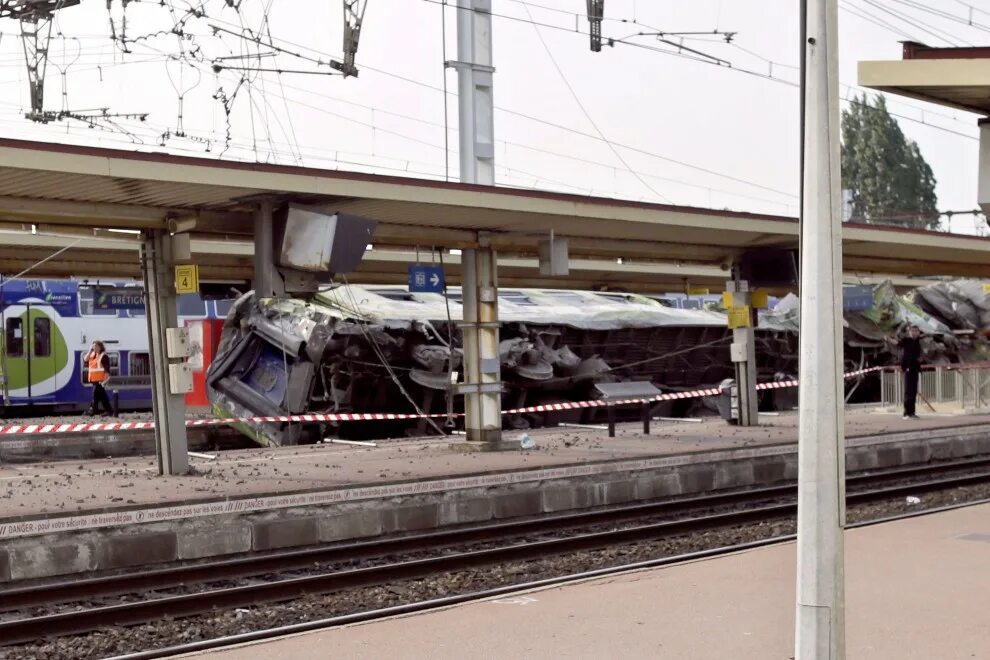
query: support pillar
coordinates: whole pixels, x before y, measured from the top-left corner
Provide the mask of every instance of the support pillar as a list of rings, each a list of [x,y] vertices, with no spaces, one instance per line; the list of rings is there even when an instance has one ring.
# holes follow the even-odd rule
[[[463,322],[462,329],[465,369],[465,381],[461,388],[465,396],[465,427],[468,441],[486,442],[496,447],[501,439],[501,389],[498,347],[499,339],[496,252],[488,247],[465,250],[462,255],[463,289]],[[457,0],[457,61],[447,62],[458,74],[460,180],[465,183],[494,185],[494,124],[491,0]]]
[[[458,74],[459,141],[460,180],[465,183],[475,183],[494,186],[494,116],[491,0],[457,0],[457,46],[458,60],[446,64],[455,68]]]
[[[463,323],[462,330],[465,370],[465,383],[460,387],[465,396],[465,429],[468,441],[498,443],[501,439],[501,396],[500,363],[498,351],[499,335],[496,252],[489,248],[465,250],[462,255],[463,284],[462,289]]]
[[[189,471],[187,437],[185,423],[185,394],[171,394],[169,374],[169,361],[166,343],[166,329],[177,327],[178,322],[172,253],[171,237],[164,231],[150,231],[145,233],[141,249],[141,260],[146,298],[146,316],[148,327],[150,364],[152,373],[152,393],[155,428],[156,450],[160,475],[180,475]]]
[[[281,292],[281,281],[276,270],[274,250],[273,223],[273,204],[269,201],[262,201],[254,215],[254,247],[255,251],[254,270],[254,290],[257,298],[266,298],[277,297]]]
[[[840,159],[838,89],[837,0],[804,0],[802,100],[803,112],[803,177],[800,231],[800,297],[799,481],[798,489],[796,641],[795,660],[841,660],[845,657],[843,528],[845,520],[845,480],[842,363],[842,260],[839,163]]]
[[[730,351],[735,370],[738,405],[737,425],[742,426],[758,426],[757,369],[754,328],[756,315],[752,308],[752,294],[747,281],[737,278],[727,283],[727,289],[732,293],[733,307],[744,306],[750,310],[748,321],[743,327],[734,327],[733,332],[733,341]]]
[[[979,148],[978,171],[978,182],[977,199],[982,211],[990,217],[990,119],[984,118],[979,120]]]

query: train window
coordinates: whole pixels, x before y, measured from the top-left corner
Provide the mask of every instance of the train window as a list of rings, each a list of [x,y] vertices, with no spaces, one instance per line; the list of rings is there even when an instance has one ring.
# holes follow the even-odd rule
[[[95,308],[95,292],[93,288],[89,286],[80,286],[78,289],[79,311],[81,316],[117,316],[117,311],[112,309],[104,310]]]
[[[206,302],[200,298],[198,294],[185,294],[177,296],[177,304],[178,316],[187,317],[193,317],[200,318],[206,316]]]
[[[147,376],[151,374],[149,353],[145,352],[137,352],[131,351],[128,356],[128,376]]]
[[[215,300],[215,306],[217,318],[224,319],[228,316],[229,312],[235,301],[230,299]]]
[[[598,296],[614,302],[627,303],[631,302],[629,294],[613,293],[597,293]]]
[[[23,320],[20,318],[10,318],[6,320],[5,329],[5,333],[6,355],[12,357],[23,357],[24,351],[24,343]]]
[[[552,292],[548,295],[565,303],[576,305],[581,305],[586,302],[584,297],[580,294],[572,292]]]
[[[401,290],[383,289],[370,289],[371,292],[390,300],[405,302],[420,302],[410,293]]]
[[[49,357],[51,354],[51,321],[47,318],[35,318],[33,322],[34,329],[33,346],[33,355],[37,357]]]
[[[702,309],[702,301],[695,299],[685,299],[684,302],[684,309]]]
[[[499,298],[508,302],[519,305],[536,305],[536,303],[522,292],[518,291],[513,291],[505,291],[499,292]]]

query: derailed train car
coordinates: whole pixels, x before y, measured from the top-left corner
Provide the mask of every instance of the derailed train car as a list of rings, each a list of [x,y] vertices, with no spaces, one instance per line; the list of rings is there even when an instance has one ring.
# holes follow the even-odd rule
[[[410,293],[401,287],[340,285],[317,294],[312,300],[240,298],[232,307],[206,384],[216,414],[227,418],[313,413],[439,413],[434,419],[331,423],[243,424],[239,428],[262,444],[285,445],[312,442],[328,435],[343,437],[377,437],[441,432],[459,424],[461,398],[453,395],[453,385],[461,379],[460,292],[454,288],[446,294]],[[595,382],[647,379],[667,393],[713,387],[735,376],[729,356],[730,335],[724,314],[716,311],[676,309],[647,297],[627,293],[537,289],[500,289],[500,347],[504,408],[596,398]],[[926,356],[932,363],[976,359],[985,352],[985,341],[959,337],[953,328],[883,284],[873,289],[873,307],[844,315],[845,371],[894,362],[883,336],[911,324],[922,326]],[[756,333],[758,376],[760,382],[793,378],[797,372],[798,298],[788,295],[771,311],[762,313]],[[508,428],[524,428],[562,421],[593,421],[598,409],[505,416]],[[656,414],[683,415],[716,408],[711,399],[697,398],[657,404]],[[796,390],[771,390],[760,395],[762,408],[788,408],[796,403]],[[869,400],[880,383],[875,377],[847,382],[848,396]]]
[[[255,299],[250,293],[233,304],[207,383],[215,414],[226,416],[267,416],[320,412],[448,413],[447,419],[366,423],[242,425],[241,429],[263,444],[283,445],[310,442],[328,434],[350,437],[427,433],[458,422],[460,397],[452,396],[452,384],[461,379],[460,292],[454,288],[446,294],[410,293],[399,287],[342,285],[322,292],[309,302],[292,299]],[[508,289],[499,291],[500,347],[505,408],[595,398],[595,382],[622,380],[650,380],[664,391],[684,391],[715,385],[733,376],[725,314],[671,308],[647,297],[624,293],[534,289]],[[796,367],[796,335],[785,327],[758,330],[759,373],[763,381],[794,374]],[[514,429],[553,422],[540,414],[506,416],[506,425]],[[684,410],[659,410],[667,414],[679,414],[700,401],[675,402]]]

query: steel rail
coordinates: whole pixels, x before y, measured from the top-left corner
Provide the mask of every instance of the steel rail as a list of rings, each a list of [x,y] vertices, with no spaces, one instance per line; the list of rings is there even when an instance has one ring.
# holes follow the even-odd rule
[[[301,568],[310,568],[315,564],[369,559],[397,554],[418,552],[474,542],[485,542],[530,534],[682,513],[699,509],[742,504],[792,496],[797,492],[794,483],[766,487],[585,511],[429,532],[420,534],[260,554],[195,564],[153,569],[23,587],[0,589],[0,612],[154,590],[162,590],[196,584],[263,575]],[[904,467],[873,473],[852,475],[847,478],[847,486],[874,484],[917,476],[990,466],[990,457]]]
[[[156,620],[163,617],[183,617],[219,609],[283,601],[308,595],[328,593],[515,561],[525,561],[573,552],[654,540],[703,530],[790,517],[796,513],[796,503],[785,503],[631,527],[589,533],[568,537],[529,542],[368,567],[331,572],[141,601],[14,620],[0,623],[0,639],[6,644],[17,644],[47,637],[86,632],[108,626],[127,626]],[[904,484],[886,488],[849,494],[849,502],[867,502],[935,488],[939,489],[990,481],[990,472],[929,481],[923,484]]]

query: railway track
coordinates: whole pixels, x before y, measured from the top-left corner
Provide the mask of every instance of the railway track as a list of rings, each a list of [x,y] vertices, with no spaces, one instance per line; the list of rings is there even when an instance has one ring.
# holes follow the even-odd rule
[[[6,644],[17,644],[54,636],[86,632],[109,626],[125,626],[171,617],[183,617],[212,611],[294,599],[303,596],[371,586],[462,570],[647,541],[761,521],[791,518],[796,512],[793,484],[735,492],[441,531],[424,534],[255,556],[127,574],[0,590],[0,606],[4,611],[31,612],[26,616],[0,622],[0,639]],[[860,504],[925,492],[990,482],[990,458],[911,467],[849,477],[847,503]],[[217,583],[247,577],[266,577],[248,584],[222,587],[119,604],[82,607],[61,613],[36,615],[30,610],[68,603],[90,602],[103,597]],[[276,574],[320,565],[374,558],[387,560],[367,567],[320,570],[308,575],[285,577]],[[443,550],[438,556],[387,561],[390,557]],[[534,540],[531,535],[575,529],[572,535]],[[661,516],[680,518],[618,527],[612,526]],[[721,507],[737,507],[704,515],[686,515]],[[484,544],[492,547],[451,550],[469,544]],[[604,527],[593,531],[576,531],[586,527]]]

